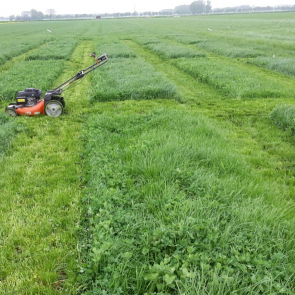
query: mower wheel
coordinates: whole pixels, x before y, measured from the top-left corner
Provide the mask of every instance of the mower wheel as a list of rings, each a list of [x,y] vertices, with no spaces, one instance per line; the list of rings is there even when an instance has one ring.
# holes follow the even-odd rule
[[[63,110],[63,105],[60,101],[54,100],[50,100],[45,106],[45,112],[48,116],[53,117],[57,117],[62,114]]]
[[[64,109],[65,107],[65,102],[63,96],[62,98],[57,101],[60,101],[62,104]]]
[[[6,108],[5,111],[8,116],[12,117],[16,117],[17,115],[17,111],[16,113],[15,109],[10,108]]]

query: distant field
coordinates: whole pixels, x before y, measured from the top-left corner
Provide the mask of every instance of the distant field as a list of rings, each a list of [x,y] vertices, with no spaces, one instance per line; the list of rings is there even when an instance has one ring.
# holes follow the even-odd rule
[[[144,294],[148,295],[181,294],[191,295],[200,294],[295,294],[295,151],[294,122],[295,30],[293,13],[267,13],[261,14],[219,15],[171,18],[52,21],[6,24],[0,27],[0,146],[0,186],[1,190],[0,213],[0,294]],[[89,56],[94,50],[99,55],[107,52],[110,61],[64,93],[66,104],[65,114],[55,119],[46,116],[9,118],[5,116],[4,109],[20,90],[29,87],[41,88],[44,93],[94,62]]]

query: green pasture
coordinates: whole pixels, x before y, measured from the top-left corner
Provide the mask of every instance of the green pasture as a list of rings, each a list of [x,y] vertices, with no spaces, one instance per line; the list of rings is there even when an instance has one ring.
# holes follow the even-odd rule
[[[293,13],[266,13],[259,14],[216,15],[174,18],[116,19],[8,23],[0,25],[0,187],[0,294],[113,294],[164,295],[295,294],[295,198],[295,156],[294,65],[295,31]],[[63,93],[67,107],[59,118],[44,116],[8,118],[4,111],[6,105],[14,101],[16,92],[32,86],[46,93],[95,61],[88,56],[94,51],[99,55],[108,53],[109,62]]]

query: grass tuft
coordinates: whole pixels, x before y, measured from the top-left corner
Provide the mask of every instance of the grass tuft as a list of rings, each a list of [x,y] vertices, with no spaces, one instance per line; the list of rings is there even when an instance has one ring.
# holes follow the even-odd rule
[[[53,59],[62,60],[69,60],[73,51],[77,45],[77,41],[75,39],[71,39],[67,38],[69,39],[65,39],[53,41],[50,42],[45,44],[33,52],[29,54],[26,56],[26,60],[49,60]]]
[[[11,118],[9,117],[4,113],[0,113],[0,158],[2,157],[5,152],[10,146],[11,141],[15,136],[22,128],[20,128],[20,124],[16,122],[15,118]]]
[[[270,117],[271,117],[272,122],[280,128],[284,130],[292,131],[291,132],[293,136],[295,133],[295,107],[291,105],[281,105],[276,107],[275,107],[272,112]]]

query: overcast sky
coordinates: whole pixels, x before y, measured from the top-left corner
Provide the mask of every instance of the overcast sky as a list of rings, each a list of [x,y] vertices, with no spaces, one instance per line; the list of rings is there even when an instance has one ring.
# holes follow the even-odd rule
[[[34,9],[46,13],[47,9],[51,8],[55,10],[57,14],[71,14],[82,13],[93,14],[119,12],[133,12],[135,7],[136,12],[153,11],[159,11],[163,9],[173,8],[176,6],[184,4],[190,4],[194,0],[146,0],[142,1],[138,0],[106,0],[102,1],[88,0],[77,1],[61,0],[19,0],[0,0],[0,16],[20,15],[22,11],[27,11]],[[221,7],[236,6],[247,4],[253,6],[273,6],[285,4],[290,5],[295,5],[295,0],[212,0],[211,2],[213,8]]]

